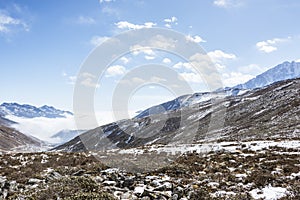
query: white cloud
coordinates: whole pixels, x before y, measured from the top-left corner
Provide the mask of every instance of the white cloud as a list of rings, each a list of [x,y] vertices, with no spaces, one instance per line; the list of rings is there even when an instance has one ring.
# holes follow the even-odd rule
[[[300,62],[300,59],[296,59],[295,62]]]
[[[67,73],[63,71],[61,75],[64,77],[68,76],[67,75]]]
[[[213,4],[216,6],[226,8],[233,7],[237,7],[242,5],[243,4],[242,0],[214,0]]]
[[[93,75],[89,73],[85,72],[86,73],[81,74],[79,78],[80,78],[80,84],[87,87],[97,88],[100,87],[100,86],[101,85],[97,84],[97,80],[96,76]]]
[[[108,15],[112,15],[118,17],[120,16],[120,13],[118,9],[109,7],[110,6],[104,6],[101,11],[103,11],[101,12]]]
[[[106,71],[106,77],[111,77],[125,74],[126,72],[126,68],[120,65],[113,65],[115,66],[110,66]]]
[[[225,69],[226,67],[224,64],[220,63],[215,63],[215,67],[219,70]]]
[[[47,118],[43,117],[33,118],[22,118],[14,116],[9,116],[9,120],[10,119],[19,123],[13,125],[16,129],[26,134],[32,135],[33,136],[39,139],[49,142],[59,142],[55,139],[50,137],[53,135],[62,130],[66,129],[75,130],[77,129],[75,123],[74,117],[71,115],[67,115],[66,118]]]
[[[245,74],[238,72],[229,72],[231,73],[226,73],[222,74],[223,80],[223,84],[228,87],[231,87],[236,85],[239,84],[243,83],[255,77],[255,76],[247,74]]]
[[[8,33],[9,32],[15,27],[20,27],[26,31],[29,31],[29,28],[27,24],[21,20],[16,18],[14,18],[6,14],[0,12],[0,32]]]
[[[193,37],[194,36],[189,35],[187,37],[186,35],[186,40],[191,41],[196,43],[205,42],[207,42],[201,38],[201,37],[197,35]]]
[[[99,0],[100,5],[102,3],[107,3],[115,1],[116,0]]]
[[[259,41],[261,42],[256,43],[256,48],[260,51],[267,53],[270,53],[277,50],[277,45],[280,43],[288,41],[291,38],[289,37],[287,38],[276,38],[269,40],[263,41]]]
[[[169,24],[165,24],[165,27],[170,28],[171,28],[173,27]]]
[[[212,3],[214,3],[214,5],[221,7],[226,7],[227,6],[229,1],[227,0],[216,0]]]
[[[172,24],[178,25],[176,24],[178,24],[177,21],[178,19],[174,16],[173,16],[170,18],[164,19],[165,24],[166,22],[165,27],[170,28],[172,28]]]
[[[74,85],[76,81],[77,77],[75,76],[69,76],[68,79],[68,83],[72,85]]]
[[[155,52],[152,49],[152,48],[145,46],[137,45],[132,46],[130,47],[130,51],[131,51],[133,55],[140,55],[138,54],[143,53],[149,56],[155,56]]]
[[[95,24],[96,22],[92,17],[84,16],[79,16],[77,20],[77,23],[80,24],[89,24],[87,25],[91,24]]]
[[[127,64],[130,60],[130,59],[123,56],[123,57],[120,58],[121,61],[125,64]]]
[[[236,55],[230,53],[226,53],[221,50],[214,50],[216,51],[212,51],[207,53],[208,55],[212,60],[212,61],[217,62],[224,61],[222,60],[229,59],[236,59]]]
[[[66,77],[67,84],[74,85],[75,85],[75,84],[77,77],[75,76],[69,76],[66,72],[62,72],[62,75],[65,79]]]
[[[128,29],[135,30],[145,28],[151,28],[157,25],[155,24],[157,23],[149,22],[145,22],[145,23],[141,25],[135,24],[125,21],[121,21],[114,24],[120,29]]]
[[[180,76],[178,77],[182,80],[184,80],[191,83],[202,83],[203,81],[200,75],[196,73],[192,72],[182,72],[184,73],[179,73]]]
[[[90,39],[90,44],[94,46],[97,46],[101,44],[106,40],[110,38],[111,37],[101,36],[93,36],[91,40]]]
[[[166,37],[162,35],[157,35],[153,37],[149,40],[149,45],[152,46],[156,47],[157,48],[166,49],[170,49],[170,50],[175,48],[177,43],[178,42],[174,39]]]
[[[138,84],[142,85],[140,84],[151,83],[162,83],[168,80],[165,79],[157,76],[153,76],[148,79],[143,79],[139,77],[134,77],[130,79],[125,79],[120,81],[119,83],[130,85],[134,84]]]
[[[150,56],[146,55],[145,58],[147,60],[152,60],[156,58],[155,56]]]
[[[226,65],[224,64],[226,61],[227,60],[231,60],[236,59],[236,55],[231,53],[226,53],[221,50],[217,50],[209,52],[207,54],[212,61],[213,63],[214,61],[214,65],[218,70],[222,70],[226,68]]]
[[[138,77],[133,77],[131,81],[135,83],[137,83],[141,84],[146,82],[147,81],[143,79]]]
[[[172,17],[168,19],[169,18],[165,19],[164,18],[164,22],[171,23],[177,22],[178,19],[174,16]]]
[[[162,62],[166,64],[171,63],[171,59],[168,58],[164,58]]]
[[[250,74],[258,74],[262,73],[265,69],[261,68],[259,65],[255,64],[250,64],[248,65],[239,67],[238,70],[239,71],[243,73]]]
[[[192,65],[190,63],[186,62],[180,62],[176,63],[174,66],[173,64],[173,68],[178,69],[182,69],[189,70],[193,71],[194,70]]]

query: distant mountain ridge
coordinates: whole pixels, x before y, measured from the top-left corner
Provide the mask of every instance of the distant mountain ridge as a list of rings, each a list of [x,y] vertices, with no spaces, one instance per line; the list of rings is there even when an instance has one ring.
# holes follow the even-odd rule
[[[197,93],[186,95],[181,96],[173,100],[157,105],[151,107],[143,111],[139,112],[136,118],[142,118],[151,115],[163,113],[167,111],[175,110],[201,102],[207,101],[217,96],[221,97],[228,96],[233,96],[240,95],[252,89],[264,87],[276,82],[289,79],[298,78],[300,77],[300,63],[292,61],[293,62],[287,62],[287,61],[274,67],[261,74],[250,80],[245,83],[237,85],[233,87],[228,87],[222,88],[212,92],[207,92]]]
[[[147,116],[152,115],[163,113],[169,111],[176,110],[185,107],[189,106],[202,102],[208,101],[216,97],[235,96],[244,93],[245,91],[240,89],[234,88],[230,88],[226,90],[220,90],[212,92],[203,92],[185,95],[179,97],[173,100],[163,103],[159,105],[153,106],[145,110],[140,112],[135,118],[142,118]]]
[[[49,106],[45,105],[40,107],[36,107],[31,105],[25,104],[22,105],[17,103],[4,103],[0,105],[0,116],[12,115],[14,116],[28,118],[44,117],[49,118],[65,118],[67,114],[68,115],[74,115],[71,112],[57,109],[52,106]]]
[[[250,80],[242,84],[237,85],[232,88],[245,89],[249,89],[260,88],[271,84],[280,81],[289,79],[298,78],[300,77],[300,63],[295,61],[289,62],[287,61],[274,67],[270,69]]]

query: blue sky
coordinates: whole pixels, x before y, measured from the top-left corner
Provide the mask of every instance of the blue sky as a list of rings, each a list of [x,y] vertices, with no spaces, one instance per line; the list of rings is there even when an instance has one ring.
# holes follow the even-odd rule
[[[14,1],[10,0],[0,0],[0,55],[1,77],[0,101],[26,103],[40,106],[46,104],[72,111],[74,82],[81,65],[85,59],[94,48],[106,38],[114,36],[127,30],[145,27],[159,27],[173,30],[183,33],[203,47],[215,63],[222,76],[224,85],[231,86],[246,81],[269,68],[286,61],[299,60],[300,34],[299,17],[300,1],[292,0],[193,0],[186,1],[178,0],[77,0],[45,1],[31,0]],[[106,76],[97,85],[104,86],[98,88],[95,95],[96,109],[105,110],[110,106],[112,92],[116,82],[131,68],[142,63],[152,62],[161,63],[184,71],[179,72],[188,80],[196,91],[201,90],[201,81],[190,72],[183,61],[163,54],[145,52],[139,57],[132,55],[123,58],[108,69]],[[128,106],[132,110],[138,110],[174,97],[169,91],[156,86],[149,86],[136,92]]]

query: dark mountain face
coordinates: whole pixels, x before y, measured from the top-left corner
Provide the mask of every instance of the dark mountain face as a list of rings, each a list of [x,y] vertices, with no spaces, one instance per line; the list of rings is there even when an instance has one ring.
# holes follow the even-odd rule
[[[10,120],[5,118],[6,117],[0,116],[0,125],[10,126],[11,125],[17,123],[15,122]]]
[[[72,115],[72,113],[68,111],[65,111],[57,109],[51,106],[46,106],[38,107],[40,108],[30,105],[26,105],[28,104],[21,105],[17,103],[4,103],[0,105],[0,116],[11,115],[13,115],[18,117],[33,118],[37,117],[56,118],[62,118],[66,116],[67,115]]]
[[[163,112],[165,113],[128,120],[124,120],[99,127],[93,130],[86,132],[72,140],[56,148],[55,150],[72,151],[99,150],[117,148],[125,148],[136,147],[151,144],[173,144],[188,143],[226,141],[265,139],[272,138],[272,139],[299,138],[300,131],[299,115],[300,117],[300,79],[293,79],[275,83],[266,87],[246,92],[239,95],[232,95],[221,97],[217,96],[205,101],[188,105],[179,109]]]
[[[42,146],[42,142],[37,139],[28,136],[12,128],[2,125],[0,125],[0,152],[17,151],[21,151],[26,150],[30,151],[30,149],[36,149]]]

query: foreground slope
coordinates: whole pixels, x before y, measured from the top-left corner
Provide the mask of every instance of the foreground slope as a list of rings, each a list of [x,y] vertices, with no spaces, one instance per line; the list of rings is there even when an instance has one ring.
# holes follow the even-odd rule
[[[166,166],[149,172],[138,172],[125,171],[107,166],[88,153],[68,153],[56,152],[50,153],[12,154],[0,155],[0,199],[43,199],[47,200],[66,199],[120,199],[124,200],[133,199],[141,199],[182,200],[186,199],[199,200],[255,200],[300,200],[300,178],[299,141],[294,140],[295,146],[291,142],[282,141],[270,142],[262,141],[239,143],[222,143],[218,151],[211,151],[205,154],[199,153],[187,153],[180,156],[173,162]]]
[[[141,146],[149,144],[171,144],[226,141],[248,140],[283,139],[299,138],[300,131],[299,115],[300,117],[300,79],[289,80],[278,82],[263,88],[254,90],[235,96],[227,96],[224,93],[224,98],[216,97],[206,101],[190,105],[178,110],[170,111],[157,115],[148,116],[140,119],[124,120],[106,125],[100,127],[82,134],[74,139],[56,148],[55,150],[72,151],[99,150],[117,148],[128,148]]]

